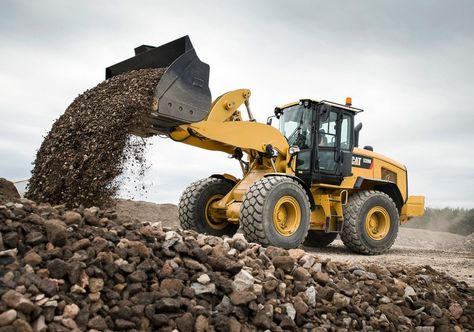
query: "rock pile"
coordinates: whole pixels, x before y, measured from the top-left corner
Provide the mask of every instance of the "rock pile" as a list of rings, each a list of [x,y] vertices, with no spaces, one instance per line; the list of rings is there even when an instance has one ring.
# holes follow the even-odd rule
[[[0,203],[12,201],[14,201],[20,198],[20,196],[14,184],[4,178],[0,178]]]
[[[140,126],[144,114],[150,111],[154,91],[165,69],[160,69],[145,69],[133,71],[116,76],[79,95],[54,124],[39,149],[30,181],[27,196],[33,200],[55,204],[65,203],[69,206],[77,206],[81,204],[88,206],[106,204],[117,191],[119,183],[114,180],[122,173],[125,162],[144,163],[144,141],[130,141],[130,134],[133,128]]]
[[[427,267],[411,269],[402,266],[350,265],[320,259],[299,249],[287,250],[250,244],[239,234],[230,239],[202,235],[191,231],[163,229],[159,223],[131,223],[118,218],[114,211],[95,208],[68,210],[63,206],[51,206],[22,199],[19,203],[0,204],[0,331],[107,331],[127,330],[132,331],[255,331],[260,330],[283,331],[301,330],[316,331],[347,331],[352,330],[375,331],[457,331],[474,329],[474,311],[473,290],[451,278]]]

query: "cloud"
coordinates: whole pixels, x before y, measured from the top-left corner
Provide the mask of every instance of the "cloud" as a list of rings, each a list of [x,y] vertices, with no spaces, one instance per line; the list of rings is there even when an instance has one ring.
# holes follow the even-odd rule
[[[357,2],[335,1],[199,1],[139,1],[73,1],[45,0],[40,2],[4,0],[0,4],[0,90],[0,110],[2,117],[0,124],[0,175],[12,178],[28,177],[35,152],[52,123],[78,94],[102,81],[105,68],[132,55],[133,48],[141,44],[161,44],[186,34],[190,35],[200,58],[211,65],[211,87],[214,97],[237,88],[251,88],[251,106],[258,120],[264,121],[276,106],[301,98],[325,99],[343,103],[345,96],[353,96],[354,106],[366,109],[356,118],[364,123],[360,143],[373,145],[377,151],[409,166],[410,193],[426,195],[428,205],[474,207],[473,190],[466,184],[474,178],[470,167],[474,162],[470,146],[474,138],[474,113],[471,100],[474,90],[472,71],[474,67],[474,3],[470,1],[409,1],[383,2],[370,0]],[[239,166],[222,154],[204,151],[157,138],[149,153],[152,167],[145,182],[152,183],[148,197],[153,201],[176,202],[187,183],[215,172],[239,173]]]

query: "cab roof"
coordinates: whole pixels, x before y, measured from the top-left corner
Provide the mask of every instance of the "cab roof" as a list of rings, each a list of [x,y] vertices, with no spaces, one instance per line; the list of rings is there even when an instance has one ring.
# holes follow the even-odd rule
[[[362,112],[363,112],[363,110],[359,108],[358,108],[333,102],[324,100],[321,101],[313,99],[301,99],[297,102],[294,102],[286,104],[276,108],[282,110],[289,107],[294,106],[301,104],[306,101],[308,101],[319,104],[324,104],[340,108],[347,110],[356,114]]]

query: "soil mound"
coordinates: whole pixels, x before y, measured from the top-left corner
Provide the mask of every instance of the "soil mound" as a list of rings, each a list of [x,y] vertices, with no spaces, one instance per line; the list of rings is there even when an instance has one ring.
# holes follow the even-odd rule
[[[443,273],[438,273],[428,266],[412,268],[401,265],[392,265],[341,263],[309,254],[300,249],[287,250],[248,243],[241,234],[223,238],[207,236],[190,231],[176,231],[162,228],[160,223],[132,222],[120,219],[114,211],[95,208],[67,210],[62,206],[51,206],[22,199],[19,203],[0,204],[0,232],[3,242],[0,254],[0,329],[28,331],[104,330],[177,331],[255,331],[260,330],[283,331],[414,331],[458,331],[474,329],[474,310],[473,289]]]
[[[21,197],[20,196],[14,184],[4,178],[0,178],[0,203],[13,202],[19,199]]]
[[[463,248],[467,251],[474,253],[474,233],[472,233],[466,237],[463,243]]]
[[[175,229],[179,227],[178,216],[178,207],[174,204],[158,204],[150,202],[118,199],[114,203],[112,207],[116,211],[118,216],[123,219],[128,218],[133,221],[161,222],[163,226]]]
[[[107,204],[117,191],[120,184],[115,179],[123,172],[124,164],[128,161],[143,163],[144,141],[130,141],[131,129],[140,125],[144,114],[150,111],[154,90],[165,70],[165,68],[136,70],[116,76],[79,95],[54,124],[44,140],[37,154],[26,196],[34,200],[56,204],[65,203],[69,206],[77,206],[81,204],[87,206]]]

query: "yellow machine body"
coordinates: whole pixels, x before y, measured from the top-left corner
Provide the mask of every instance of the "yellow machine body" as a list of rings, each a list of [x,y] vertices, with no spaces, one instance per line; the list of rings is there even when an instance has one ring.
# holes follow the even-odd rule
[[[179,204],[178,217],[183,228],[214,235],[232,235],[240,226],[249,241],[292,249],[303,243],[315,246],[325,246],[332,242],[339,233],[344,244],[354,251],[366,254],[384,253],[395,241],[399,224],[424,213],[424,196],[408,196],[407,171],[404,166],[367,148],[358,148],[358,136],[362,125],[354,126],[354,115],[362,110],[352,107],[352,101],[349,97],[344,105],[331,102],[305,99],[275,109],[275,115],[280,121],[280,130],[266,124],[256,122],[249,107],[250,90],[243,89],[227,92],[212,101],[209,85],[210,66],[199,59],[189,37],[185,36],[158,47],[143,45],[135,48],[135,56],[106,68],[106,79],[132,70],[156,68],[166,69],[155,89],[149,113],[133,133],[139,136],[165,135],[174,141],[213,151],[221,151],[230,155],[240,163],[242,175],[218,174],[192,183],[184,191]]]
[[[225,216],[230,223],[238,223],[240,215],[240,208],[246,193],[252,184],[268,175],[275,175],[295,177],[295,158],[290,162],[289,146],[287,140],[281,132],[272,126],[249,120],[243,120],[242,114],[238,107],[249,103],[250,91],[246,89],[240,89],[221,95],[215,100],[207,117],[202,121],[190,124],[180,125],[168,134],[172,140],[205,149],[224,152],[232,155],[237,147],[247,154],[249,165],[240,178],[225,174],[221,176],[235,182],[233,189],[221,199],[213,203],[211,208],[216,215]],[[424,214],[424,196],[408,196],[407,185],[407,171],[405,166],[384,156],[369,150],[354,148],[354,155],[372,160],[371,165],[368,169],[356,167],[357,160],[353,161],[352,175],[344,178],[340,185],[321,184],[311,184],[308,194],[314,203],[311,215],[311,222],[310,229],[325,231],[338,231],[343,220],[343,205],[347,202],[349,195],[358,190],[368,190],[380,186],[380,182],[371,180],[381,180],[397,187],[403,203],[400,208],[400,222],[404,223],[413,217],[420,216]],[[270,145],[279,153],[273,158],[263,158],[261,163],[257,163],[257,153],[266,153],[266,145]],[[360,179],[366,180],[359,185]],[[290,106],[298,104],[293,102]]]

